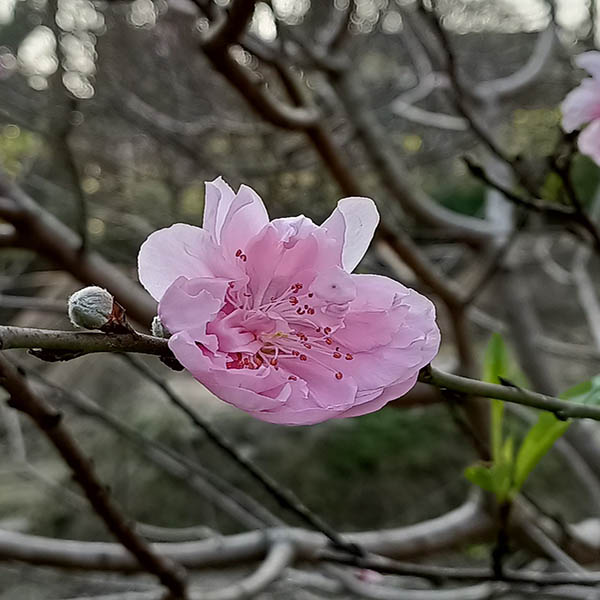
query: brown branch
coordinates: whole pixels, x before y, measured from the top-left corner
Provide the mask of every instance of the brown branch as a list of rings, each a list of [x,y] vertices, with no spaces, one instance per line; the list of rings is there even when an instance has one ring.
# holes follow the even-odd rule
[[[201,465],[169,447],[144,435],[126,424],[121,420],[99,406],[92,400],[79,392],[69,392],[58,386],[49,382],[36,373],[29,371],[25,371],[40,380],[44,386],[54,392],[58,403],[63,402],[85,416],[96,420],[133,445],[159,468],[172,477],[182,482],[193,491],[201,495],[246,528],[260,528],[266,524],[272,526],[282,525],[282,521],[274,515],[261,504],[228,482]]]
[[[454,547],[468,540],[481,539],[492,534],[493,524],[478,500],[471,499],[459,507],[441,516],[409,526],[393,529],[346,533],[346,537],[369,552],[399,558],[417,557]],[[316,561],[319,552],[327,548],[329,542],[323,534],[296,528],[274,528],[190,542],[152,544],[153,548],[162,555],[170,558],[190,570],[196,570],[232,566],[258,560],[264,557],[270,545],[270,540],[289,540],[295,547],[297,560]],[[140,564],[120,545],[115,543],[62,540],[8,531],[0,529],[0,560],[16,560],[32,564],[54,566],[69,569],[124,572],[140,572]]]
[[[0,326],[0,350],[22,348],[74,353],[78,356],[89,353],[104,352],[134,352],[173,358],[168,348],[167,340],[139,333],[123,334],[107,334],[100,332],[81,332],[48,330],[7,326]]]
[[[337,92],[337,96],[350,117],[358,136],[368,153],[369,157],[382,174],[382,181],[392,196],[398,201],[405,211],[425,224],[450,231],[461,239],[481,243],[486,241],[497,232],[485,221],[471,217],[467,217],[451,211],[438,204],[422,190],[411,184],[411,177],[389,141],[382,127],[371,110],[367,107],[361,90],[353,79],[354,75],[347,70],[334,76],[332,82]]]
[[[102,519],[109,530],[134,557],[143,569],[157,576],[163,585],[171,592],[173,599],[185,598],[185,576],[181,568],[170,560],[161,556],[131,529],[125,517],[110,498],[107,488],[98,480],[91,462],[82,452],[62,422],[62,415],[50,407],[32,391],[25,379],[13,365],[4,357],[0,355],[0,383],[10,395],[9,406],[29,416],[56,449],[73,473],[74,478],[84,491],[94,511]]]
[[[126,357],[129,363],[162,390],[170,401],[174,405],[188,417],[194,426],[200,430],[222,451],[226,454],[258,483],[284,508],[289,510],[310,526],[321,532],[330,539],[334,546],[351,553],[360,553],[360,549],[348,542],[320,516],[314,513],[290,490],[282,486],[267,473],[247,457],[239,452],[231,442],[225,437],[207,420],[182,400],[171,388],[168,384],[144,364],[132,357]]]
[[[223,14],[219,22],[211,26],[206,36],[201,44],[205,51],[210,52],[215,52],[224,50],[228,46],[237,42],[244,32],[252,17],[255,7],[255,0],[233,0],[226,14]]]
[[[434,565],[403,562],[380,556],[370,555],[362,557],[353,557],[329,550],[319,552],[318,556],[321,561],[353,566],[364,569],[370,569],[380,573],[385,574],[427,578],[436,581],[442,580],[453,581],[488,581],[496,579],[492,569],[483,567],[447,567]],[[510,582],[531,583],[542,586],[551,586],[561,584],[571,584],[593,586],[600,584],[600,573],[586,572],[559,572],[547,573],[542,571],[505,569],[501,580]]]
[[[80,253],[81,239],[76,233],[45,210],[18,186],[10,181],[6,175],[0,172],[0,217],[12,224],[18,234],[19,246],[31,249],[54,262],[83,283],[105,287],[114,295],[118,302],[126,308],[130,317],[141,323],[150,323],[156,312],[156,303],[140,286],[135,283],[120,270],[98,254],[90,251]]]

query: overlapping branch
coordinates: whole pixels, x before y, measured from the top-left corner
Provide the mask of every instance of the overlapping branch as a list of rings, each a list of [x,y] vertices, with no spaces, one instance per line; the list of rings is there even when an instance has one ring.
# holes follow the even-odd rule
[[[22,189],[10,180],[6,174],[0,172],[0,217],[11,224],[15,231],[11,240],[15,246],[30,249],[55,262],[58,266],[72,274],[75,278],[84,283],[106,287],[126,309],[131,318],[144,324],[150,323],[156,312],[156,302],[124,273],[97,253],[92,251],[81,252],[81,239],[75,232],[39,205]]]
[[[63,353],[68,357],[70,353],[78,354],[94,352],[128,352],[154,355],[173,358],[166,340],[147,335],[137,334],[107,334],[100,332],[88,332],[84,333],[4,326],[0,326],[0,350],[22,348],[47,350],[52,352]],[[422,371],[420,380],[437,387],[472,396],[492,398],[553,412],[560,418],[585,418],[600,420],[600,407],[570,402],[514,386],[492,384],[446,372],[431,366]]]
[[[72,471],[74,478],[81,487],[94,511],[104,522],[106,526],[141,568],[155,575],[170,592],[173,600],[182,600],[186,597],[185,586],[185,576],[180,566],[159,554],[130,527],[127,520],[110,497],[107,488],[98,480],[91,462],[82,452],[71,435],[62,422],[62,415],[50,407],[38,396],[32,390],[24,378],[6,357],[0,355],[0,383],[10,395],[9,406],[29,416],[52,444]]]

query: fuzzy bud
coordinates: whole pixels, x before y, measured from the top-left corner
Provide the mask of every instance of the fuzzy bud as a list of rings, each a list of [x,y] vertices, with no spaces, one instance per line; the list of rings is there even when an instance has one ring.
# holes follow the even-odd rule
[[[171,335],[164,326],[159,316],[158,315],[153,318],[151,325],[151,332],[153,336],[168,339]]]
[[[97,286],[88,286],[72,294],[68,301],[68,314],[72,324],[78,327],[88,329],[100,329],[109,323],[113,312],[114,300],[112,295],[106,290]]]

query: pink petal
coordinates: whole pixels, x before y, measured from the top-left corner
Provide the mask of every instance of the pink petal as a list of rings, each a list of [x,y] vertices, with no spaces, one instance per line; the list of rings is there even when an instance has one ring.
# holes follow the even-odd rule
[[[344,318],[345,327],[336,332],[335,339],[343,344],[346,350],[354,356],[348,368],[349,373],[356,381],[361,392],[389,387],[413,377],[424,366],[430,363],[437,353],[440,341],[440,333],[435,321],[435,308],[429,300],[417,293],[386,277],[375,275],[352,275],[357,287],[357,298]]]
[[[245,249],[250,239],[257,235],[269,222],[267,210],[258,194],[248,186],[242,185],[229,207],[220,232],[220,240],[226,250],[234,255],[237,249]]]
[[[159,230],[151,234],[142,245],[138,257],[138,270],[140,282],[156,300],[160,300],[166,289],[180,276],[184,276],[190,279],[200,277],[213,275],[211,271],[199,257],[212,245],[210,237],[203,229],[189,225],[179,223],[167,228]]]
[[[356,298],[356,286],[351,276],[339,267],[335,266],[323,272],[320,272],[311,284],[310,289],[316,296],[327,303],[338,304],[347,304]]]
[[[203,229],[210,234],[215,242],[220,243],[220,234],[227,214],[235,196],[234,191],[224,181],[220,176],[211,182],[205,182],[205,200],[203,222]]]
[[[339,201],[337,207],[321,227],[325,229],[328,235],[337,240],[342,245],[342,266],[348,272],[352,272],[361,260],[369,247],[379,220],[379,215],[374,202],[370,198],[356,197],[349,197]]]
[[[562,114],[563,112],[562,127],[566,132],[570,132],[595,119],[600,118],[600,81],[588,78],[583,80],[581,84],[567,95],[561,106]]]
[[[248,186],[242,185],[236,194],[220,177],[211,182],[206,183],[205,205],[203,227],[212,237],[217,244],[223,244],[225,251],[232,255],[240,248],[244,248],[248,241],[257,234],[269,221],[268,214],[264,205],[258,194]]]
[[[581,153],[590,157],[596,164],[600,166],[600,119],[596,119],[583,130],[578,139],[578,147]]]
[[[600,51],[589,51],[578,55],[575,59],[575,64],[580,68],[585,69],[593,78],[600,79]]]
[[[222,306],[228,282],[224,280],[212,278],[200,278],[189,280],[184,277],[179,277],[165,292],[159,304],[159,315],[162,323],[172,335],[186,329],[190,335],[195,335],[197,341],[204,341],[206,336],[206,327],[208,322],[215,318]]]
[[[352,407],[335,418],[344,418],[361,416],[379,410],[388,403],[402,396],[407,393],[416,385],[418,377],[418,371],[405,381],[402,381],[387,388],[379,395],[373,399],[363,403],[357,403]]]

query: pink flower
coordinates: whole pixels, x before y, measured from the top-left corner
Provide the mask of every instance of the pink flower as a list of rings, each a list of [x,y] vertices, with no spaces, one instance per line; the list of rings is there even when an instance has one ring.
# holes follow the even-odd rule
[[[270,220],[260,197],[246,185],[236,193],[220,178],[207,184],[203,229],[180,223],[153,233],[142,245],[139,256],[139,280],[159,303],[159,318],[172,334],[168,345],[184,367],[218,397],[264,421],[292,425],[311,424],[334,418],[357,416],[374,411],[410,390],[415,384],[420,368],[428,364],[437,353],[440,339],[433,303],[413,290],[381,275],[350,275],[365,253],[380,217],[370,198],[348,198],[341,200],[331,216],[319,227],[303,216]]]
[[[579,55],[575,60],[577,66],[586,70],[592,76],[583,80],[581,84],[567,95],[561,106],[563,116],[562,123],[563,129],[567,132],[571,132],[588,123],[589,124],[578,137],[578,146],[581,153],[589,156],[600,166],[600,51],[590,51]]]

